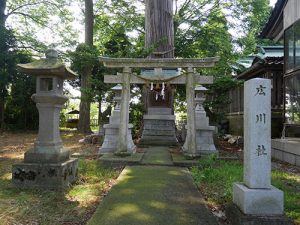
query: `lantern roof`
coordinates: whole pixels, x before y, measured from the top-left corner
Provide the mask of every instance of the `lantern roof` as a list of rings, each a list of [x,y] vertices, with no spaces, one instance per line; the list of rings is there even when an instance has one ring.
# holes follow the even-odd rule
[[[56,76],[65,79],[73,80],[77,78],[77,74],[67,67],[65,65],[62,61],[58,59],[58,54],[56,50],[51,49],[46,52],[46,58],[41,59],[30,63],[24,64],[18,64],[17,66],[19,71],[28,74],[35,76],[43,76],[41,75],[50,76]]]

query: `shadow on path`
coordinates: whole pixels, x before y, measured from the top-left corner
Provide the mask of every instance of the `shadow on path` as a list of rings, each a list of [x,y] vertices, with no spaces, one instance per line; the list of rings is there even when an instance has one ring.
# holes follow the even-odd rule
[[[216,220],[206,207],[202,197],[194,184],[189,172],[186,168],[159,166],[128,166],[123,171],[118,179],[118,183],[113,188],[100,205],[87,225],[218,225]]]
[[[143,164],[150,165],[165,165],[169,166],[173,165],[172,158],[168,147],[160,147],[154,146],[156,147],[151,147],[147,148],[145,153],[144,154],[143,159],[141,163]]]

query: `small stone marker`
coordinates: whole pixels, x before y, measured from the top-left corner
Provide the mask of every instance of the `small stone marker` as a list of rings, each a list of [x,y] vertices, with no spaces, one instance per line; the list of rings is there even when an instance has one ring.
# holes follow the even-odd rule
[[[283,215],[283,192],[279,190],[271,185],[271,101],[271,81],[267,79],[256,78],[245,82],[244,89],[244,135],[245,139],[244,148],[244,183],[235,183],[233,187],[233,201],[240,209],[245,214],[270,216],[273,215]]]

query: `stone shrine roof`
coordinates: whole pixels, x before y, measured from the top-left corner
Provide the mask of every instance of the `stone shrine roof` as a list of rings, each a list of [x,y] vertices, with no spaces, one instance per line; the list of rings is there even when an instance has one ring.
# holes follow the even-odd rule
[[[36,76],[43,76],[41,75],[50,76],[56,76],[60,77],[64,79],[68,79],[72,80],[77,78],[77,74],[67,67],[65,65],[62,61],[58,59],[58,55],[56,51],[54,50],[48,50],[46,54],[46,58],[34,61],[35,62],[24,64],[18,64],[17,66],[19,71],[28,74]]]

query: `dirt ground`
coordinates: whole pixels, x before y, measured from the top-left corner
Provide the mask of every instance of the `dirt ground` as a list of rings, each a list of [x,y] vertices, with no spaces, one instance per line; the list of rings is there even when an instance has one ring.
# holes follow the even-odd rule
[[[34,147],[34,142],[37,136],[37,132],[28,131],[26,132],[6,132],[0,133],[0,158],[8,158],[12,159],[19,160],[23,159],[23,153]],[[79,143],[79,140],[83,138],[83,135],[77,133],[72,131],[62,131],[61,134],[64,146],[70,150],[71,154],[75,153],[82,154],[86,154],[93,155],[97,154],[100,145],[82,144]]]

